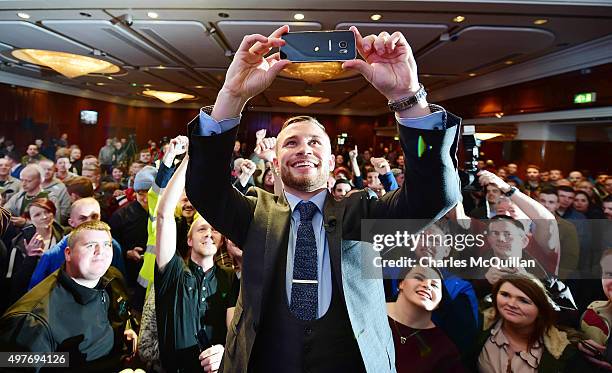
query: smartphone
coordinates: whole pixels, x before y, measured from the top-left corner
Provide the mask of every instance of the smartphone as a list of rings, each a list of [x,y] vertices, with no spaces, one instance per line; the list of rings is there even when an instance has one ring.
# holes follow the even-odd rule
[[[351,60],[356,58],[355,38],[353,32],[341,30],[342,31],[321,31],[289,32],[281,37],[287,43],[280,47],[280,57],[294,62],[315,62],[342,61]]]
[[[204,328],[202,328],[195,334],[198,345],[199,348],[201,352],[207,349],[212,346]]]

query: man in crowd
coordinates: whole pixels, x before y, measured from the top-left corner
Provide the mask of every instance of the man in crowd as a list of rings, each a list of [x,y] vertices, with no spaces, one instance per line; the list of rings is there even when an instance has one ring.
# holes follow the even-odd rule
[[[568,176],[568,179],[571,183],[573,187],[576,187],[578,183],[586,179],[584,178],[583,174],[579,171],[574,170],[576,171],[571,171]]]
[[[559,265],[559,277],[562,279],[568,279],[571,275],[575,275],[574,270],[585,268],[580,265],[586,263],[586,257],[582,257],[587,253],[580,250],[580,245],[577,231],[574,225],[560,216],[557,212],[559,205],[559,197],[555,188],[543,188],[538,195],[538,201],[549,211],[554,214],[556,220],[559,228],[559,238],[561,250]]]
[[[26,219],[22,217],[31,201],[37,198],[41,198],[45,197],[51,199],[57,206],[57,197],[54,193],[43,190],[42,185],[44,178],[44,170],[37,164],[29,164],[22,170],[20,178],[22,189],[19,193],[15,193],[6,203],[4,207],[11,212],[13,216],[11,220],[17,227],[22,227],[26,224]]]
[[[0,192],[2,195],[4,201],[8,201],[12,195],[19,191],[21,187],[21,183],[18,179],[11,176],[11,162],[6,158],[0,158]]]
[[[535,197],[538,193],[541,188],[540,177],[540,171],[538,166],[532,164],[527,166],[526,170],[526,174],[527,178],[526,182],[524,185],[524,189],[530,197]]]
[[[112,168],[114,160],[115,148],[113,145],[113,140],[109,138],[106,141],[105,145],[100,149],[98,157],[100,164],[100,166],[105,174],[107,175],[111,173]]]
[[[150,165],[152,162],[152,156],[150,150],[147,148],[143,149],[142,149],[139,154],[139,161],[146,165]]]
[[[513,181],[518,185],[516,186],[521,186],[523,185],[523,181],[518,176],[518,166],[514,163],[509,163],[507,166],[508,176],[507,174],[507,179]]]
[[[501,190],[499,188],[496,184],[488,184],[484,187],[486,192],[485,199],[485,203],[475,208],[470,212],[470,216],[474,218],[480,219],[484,219],[492,217],[496,215],[497,204],[502,194]]]
[[[63,155],[57,157],[56,162],[56,170],[55,177],[61,181],[64,182],[70,178],[78,176],[70,171],[71,167],[70,160],[68,156]]]
[[[69,362],[71,371],[92,372],[115,372],[121,370],[121,358],[128,350],[123,341],[128,338],[135,346],[136,333],[131,328],[132,318],[122,277],[118,270],[110,266],[113,254],[110,229],[105,223],[98,221],[90,221],[79,226],[71,233],[65,253],[66,264],[21,298],[0,319],[0,350],[5,351],[41,352],[45,353],[63,351],[69,353]]]
[[[61,267],[64,262],[64,251],[67,246],[70,235],[68,234],[53,247],[43,253],[31,277],[28,289],[31,289],[55,271]],[[68,220],[69,226],[73,229],[85,222],[100,220],[101,215],[99,203],[93,198],[89,197],[77,200],[73,203],[70,209],[70,216]],[[125,274],[125,267],[120,244],[114,239],[112,239],[113,249],[113,256],[111,265],[119,270],[123,274]]]
[[[93,185],[89,179],[85,177],[80,176],[76,176],[65,181],[65,185],[69,196],[70,196],[71,202],[74,202],[80,198],[93,197],[94,195]]]
[[[332,190],[332,194],[334,198],[338,201],[342,200],[351,190],[352,189],[351,185],[349,181],[343,178],[338,178],[340,179],[337,179]]]
[[[77,146],[73,145],[72,147],[71,145],[70,155],[70,159],[71,167],[73,167],[69,170],[75,174],[80,175],[81,175],[82,166],[82,162],[81,158],[82,154],[80,148]]]
[[[20,174],[24,167],[25,166],[21,164],[19,156],[14,152],[8,152],[5,156],[5,158],[9,161],[10,171],[11,176],[18,179],[20,178]]]
[[[188,157],[186,157],[171,179],[160,199],[157,214],[156,270],[154,275],[157,319],[160,345],[160,355],[165,371],[173,372],[214,372],[218,369],[227,335],[228,326],[232,318],[239,291],[239,281],[231,269],[225,269],[214,264],[214,258],[222,243],[222,236],[213,229],[209,223],[201,217],[196,217],[187,234],[187,242],[191,250],[187,264],[177,252],[177,231],[174,213],[184,188]],[[187,138],[180,137],[171,141],[170,149],[180,146],[183,150],[177,153],[186,152]],[[209,341],[208,345],[199,346],[199,341]]]
[[[203,110],[190,125],[190,154],[186,187],[188,198],[212,225],[243,250],[242,285],[235,316],[229,329],[221,372],[264,371],[280,367],[286,372],[301,372],[305,370],[395,372],[395,354],[384,305],[385,301],[382,281],[362,278],[362,263],[378,255],[368,246],[349,241],[361,241],[360,222],[361,218],[421,218],[429,221],[439,219],[460,200],[458,178],[451,154],[459,118],[415,96],[420,89],[415,60],[402,33],[372,35],[363,38],[353,26],[358,51],[365,58],[344,62],[344,68],[357,70],[391,102],[391,110],[396,112],[406,160],[405,186],[378,199],[367,198],[364,192],[357,192],[339,202],[327,195],[327,181],[334,164],[329,137],[320,123],[311,117],[294,117],[285,123],[277,138],[275,167],[279,170],[284,187],[284,194],[277,197],[256,188],[256,196],[243,196],[230,185],[227,173],[241,112],[247,101],[266,89],[289,61],[279,59],[278,54],[263,58],[272,48],[283,45],[282,35],[290,30],[285,25],[268,36],[246,35],[235,55],[212,110]],[[430,146],[420,158],[416,153],[419,138]]]
[[[61,224],[65,224],[69,216],[70,212],[71,199],[64,184],[61,181],[54,177],[55,173],[55,166],[54,162],[48,159],[44,159],[39,162],[40,167],[44,170],[45,174],[42,186],[43,190],[55,195],[57,203],[56,208],[57,208],[56,221]]]
[[[557,192],[559,199],[559,206],[557,212],[560,216],[566,219],[579,220],[586,219],[585,215],[577,211],[573,208],[573,204],[575,195],[575,192],[573,188],[569,186],[560,186],[557,188]]]
[[[21,160],[21,164],[25,166],[26,165],[32,163],[37,163],[41,160],[46,158],[45,157],[39,153],[39,147],[35,144],[31,144],[27,146],[26,155],[23,156]]]
[[[557,169],[551,169],[549,172],[549,178],[548,182],[553,186],[557,186],[557,182],[562,179],[563,179],[563,174],[561,170]]]

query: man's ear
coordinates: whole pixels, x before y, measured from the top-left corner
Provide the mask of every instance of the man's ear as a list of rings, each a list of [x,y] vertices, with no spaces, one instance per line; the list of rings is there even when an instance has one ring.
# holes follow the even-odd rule
[[[193,242],[192,237],[187,237],[187,242],[189,247],[193,247]]]
[[[70,262],[71,249],[68,247],[66,247],[64,252],[65,260],[66,262]]]
[[[280,173],[278,157],[277,155],[273,160],[272,163],[275,170],[275,174],[279,174]]]

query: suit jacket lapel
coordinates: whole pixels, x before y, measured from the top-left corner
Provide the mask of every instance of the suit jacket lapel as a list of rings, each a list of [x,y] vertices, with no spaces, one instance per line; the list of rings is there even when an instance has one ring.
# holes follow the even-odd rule
[[[275,266],[282,250],[287,250],[290,225],[291,211],[284,194],[276,199],[276,203],[271,203],[271,208],[268,212],[267,221],[267,229],[265,241],[264,266],[263,271],[264,297],[266,297],[268,292],[271,288],[271,283],[275,270]]]
[[[342,255],[341,251],[342,231],[342,219],[344,212],[344,204],[336,202],[331,194],[328,193],[325,201],[323,215],[323,222],[326,232],[327,242],[329,250],[331,265],[332,270],[340,291],[340,295],[344,298],[342,283],[342,276],[341,265]]]

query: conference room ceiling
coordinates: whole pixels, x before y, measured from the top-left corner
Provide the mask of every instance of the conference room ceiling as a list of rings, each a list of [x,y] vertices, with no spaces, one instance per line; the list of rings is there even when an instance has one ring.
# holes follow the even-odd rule
[[[524,1],[517,5],[507,1],[251,1],[4,1],[0,2],[0,82],[18,82],[21,77],[24,85],[141,106],[194,107],[213,103],[233,54],[245,34],[256,33],[267,34],[282,24],[289,24],[292,31],[346,29],[355,24],[363,34],[402,31],[412,46],[419,68],[420,79],[432,97],[443,99],[507,85],[514,76],[528,79],[561,73],[556,56],[567,59],[567,65],[572,66],[572,57],[595,42],[609,39],[612,32],[612,7],[609,1]],[[280,101],[279,96],[306,95],[329,97],[329,103],[311,105],[305,111],[345,114],[378,114],[385,111],[386,100],[359,75],[340,80],[332,80],[310,85],[303,81],[279,77],[268,90],[249,102],[256,110],[277,111],[304,111],[294,104]],[[119,73],[108,75],[91,75],[69,79],[51,70],[22,62],[12,57],[9,51],[20,48],[45,49],[94,56],[113,62],[122,69]],[[167,105],[141,94],[146,88],[195,94],[196,99]],[[612,59],[612,48],[608,48],[607,54],[592,63],[597,64],[609,62],[606,58]],[[379,21],[370,20],[373,13],[383,16]],[[302,21],[293,20],[296,13],[305,15]],[[29,19],[19,18],[18,12],[29,14]],[[150,12],[158,13],[156,19],[150,17]],[[463,22],[457,22],[456,16],[464,17]]]

